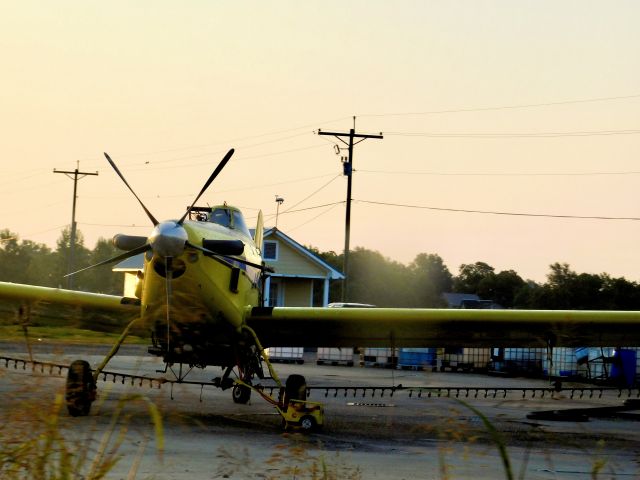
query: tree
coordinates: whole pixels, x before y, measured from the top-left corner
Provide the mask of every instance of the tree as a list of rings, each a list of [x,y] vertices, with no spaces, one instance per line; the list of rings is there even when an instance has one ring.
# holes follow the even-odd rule
[[[455,292],[462,293],[477,294],[480,283],[483,279],[494,272],[494,268],[483,262],[476,262],[473,264],[462,264],[459,268],[459,274],[454,280],[454,288]]]
[[[123,286],[122,274],[114,272],[110,269],[115,265],[107,265],[90,269],[84,272],[84,281],[83,286],[86,290],[99,293],[116,294],[122,294]],[[121,253],[114,245],[112,241],[101,237],[96,243],[96,245],[89,255],[87,260],[89,265],[94,265],[106,260],[114,257]]]
[[[412,289],[415,298],[412,306],[419,307],[444,307],[446,303],[443,298],[442,294],[451,290],[453,283],[453,277],[440,256],[436,254],[419,253],[409,266],[409,270],[413,284]]]
[[[57,241],[57,246],[56,251],[57,257],[57,261],[54,267],[53,278],[57,278],[60,286],[64,285],[68,282],[65,276],[69,271],[69,262],[71,251],[71,231],[70,227],[65,227]],[[75,242],[72,270],[76,271],[89,265],[89,261],[90,251],[84,245],[84,238],[81,232],[77,229],[75,238]],[[73,282],[76,289],[83,290],[87,277],[85,272],[74,275]]]
[[[27,240],[19,241],[18,235],[9,231],[7,228],[0,232],[0,280],[21,283],[26,283],[46,286],[50,286],[52,281],[49,272],[44,269],[52,267],[53,257],[51,251],[46,245]]]
[[[602,284],[600,295],[601,299],[601,308],[611,310],[617,309],[622,310],[640,310],[640,287],[637,283],[628,281],[624,278],[612,278],[606,274],[601,274]]]
[[[486,275],[478,284],[477,293],[481,298],[493,300],[496,303],[505,308],[513,308],[516,296],[522,287],[525,286],[525,281],[513,270],[505,270],[496,274],[492,272]]]
[[[372,251],[358,246],[350,255],[350,263],[349,296],[347,301],[352,302],[372,304],[383,307],[402,307],[411,305],[413,298],[411,286],[410,272],[406,266],[385,257],[377,251]]]

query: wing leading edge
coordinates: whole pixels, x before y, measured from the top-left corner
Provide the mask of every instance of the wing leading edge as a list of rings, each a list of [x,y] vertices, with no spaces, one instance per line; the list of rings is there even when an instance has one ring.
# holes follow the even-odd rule
[[[550,344],[555,346],[640,346],[640,311],[567,311],[431,309],[357,308],[343,308],[256,307],[248,310],[247,324],[256,331],[264,346],[383,347],[544,347]]]
[[[19,301],[30,302],[41,302],[62,304],[80,306],[123,312],[132,312],[135,308],[139,308],[139,300],[135,298],[61,289],[5,282],[0,282],[0,298]]]

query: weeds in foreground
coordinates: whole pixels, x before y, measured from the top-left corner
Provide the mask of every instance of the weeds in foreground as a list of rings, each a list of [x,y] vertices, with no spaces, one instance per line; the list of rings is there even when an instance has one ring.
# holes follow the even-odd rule
[[[489,434],[492,441],[497,448],[501,459],[506,480],[511,480],[514,478],[510,458],[507,450],[507,446],[504,438],[487,417],[475,407],[459,399],[453,399],[458,403],[468,409],[480,418],[483,424],[485,429]],[[590,474],[591,480],[597,480],[600,474],[604,472],[605,468],[609,466],[607,459],[599,455],[605,447],[605,442],[601,439],[596,443],[597,451],[596,455],[592,454],[589,455],[592,461]],[[526,467],[529,460],[530,449],[526,448],[520,472],[519,479],[522,480],[525,478]],[[611,469],[609,473],[615,476],[615,472]],[[442,478],[449,478],[445,474]],[[550,459],[548,463],[552,463]],[[444,473],[447,473],[445,468]]]
[[[329,455],[324,451],[320,442],[314,443],[304,435],[298,434],[283,434],[284,442],[274,446],[268,458],[264,461],[257,462],[251,458],[248,448],[243,447],[235,451],[227,447],[219,447],[217,456],[219,463],[217,476],[221,478],[228,478],[232,476],[250,476],[259,469],[264,472],[264,478],[268,480],[282,479],[301,480],[362,480],[362,473],[359,467],[350,465],[337,453]]]
[[[507,450],[505,440],[486,416],[476,408],[464,401],[459,399],[454,399],[458,403],[471,411],[480,418],[485,428],[498,450],[503,466],[506,480],[514,480],[510,459]]]
[[[105,478],[122,457],[120,448],[126,438],[131,415],[125,412],[125,407],[132,402],[141,402],[145,404],[155,429],[156,447],[160,456],[164,446],[162,420],[158,408],[144,396],[125,396],[118,400],[107,427],[99,441],[94,438],[97,434],[96,422],[86,422],[87,432],[82,435],[65,427],[68,418],[64,413],[66,404],[62,393],[56,393],[52,403],[49,396],[40,397],[23,389],[15,391],[10,405],[6,405],[0,416],[2,427],[0,431],[0,479],[59,480],[96,480]],[[128,479],[135,478],[143,450],[139,450],[129,471]]]
[[[601,472],[604,470],[607,465],[607,460],[597,455],[593,460],[591,472],[591,479],[596,480]],[[599,440],[597,444],[598,455],[601,453],[605,446],[604,440]]]

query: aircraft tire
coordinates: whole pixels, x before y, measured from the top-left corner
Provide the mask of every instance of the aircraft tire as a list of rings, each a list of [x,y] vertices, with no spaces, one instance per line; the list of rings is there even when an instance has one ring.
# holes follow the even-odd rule
[[[299,425],[303,432],[311,432],[317,429],[317,425],[316,421],[314,417],[309,415],[306,415],[301,418],[300,423]]]
[[[96,399],[96,386],[93,378],[93,374],[89,363],[83,360],[75,360],[69,367],[66,383],[65,396],[68,411],[71,416],[75,417],[88,415],[90,411],[92,402]]]
[[[247,404],[251,396],[251,389],[245,386],[237,384],[233,386],[232,392],[232,396],[234,403],[243,404]]]
[[[301,400],[303,401],[307,399],[307,386],[305,377],[301,375],[296,374],[292,374],[287,378],[285,386],[285,403],[292,399]]]

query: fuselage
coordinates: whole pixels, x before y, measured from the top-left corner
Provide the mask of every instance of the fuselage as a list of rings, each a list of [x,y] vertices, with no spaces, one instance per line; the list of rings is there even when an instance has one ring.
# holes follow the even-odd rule
[[[188,245],[216,247],[221,254],[212,258],[203,251],[187,246],[179,256],[170,258],[169,263],[170,278],[167,278],[167,258],[157,255],[151,250],[145,253],[143,277],[141,281],[141,316],[145,324],[151,328],[154,347],[153,353],[164,356],[168,361],[185,361],[196,364],[227,364],[241,333],[246,307],[259,305],[261,269],[233,260],[231,256],[260,266],[262,261],[260,251],[244,224],[240,210],[226,206],[210,208],[210,212],[199,211],[198,219],[186,220],[182,225],[188,237]],[[223,254],[227,244],[238,244],[239,240],[244,246],[241,253],[232,256]]]

